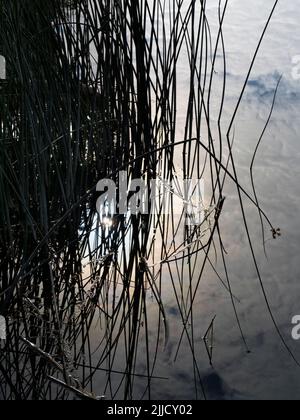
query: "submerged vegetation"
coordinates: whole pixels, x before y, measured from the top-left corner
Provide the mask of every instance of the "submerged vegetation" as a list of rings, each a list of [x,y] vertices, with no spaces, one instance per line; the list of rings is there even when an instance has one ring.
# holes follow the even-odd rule
[[[166,287],[176,300],[181,336],[175,357],[179,358],[183,341],[187,341],[194,367],[195,397],[205,398],[194,333],[194,306],[207,265],[212,267],[231,300],[242,339],[248,350],[227,268],[227,257],[222,240],[222,212],[226,206],[224,191],[228,182],[235,185],[251,253],[269,310],[275,323],[256,261],[244,205],[248,200],[259,213],[263,231],[279,232],[260,207],[253,178],[254,162],[261,140],[256,148],[251,169],[254,193],[246,191],[239,181],[234,158],[234,123],[260,46],[277,3],[271,12],[228,127],[224,127],[222,118],[226,93],[226,48],[223,31],[228,1],[219,3],[219,26],[216,34],[211,32],[206,12],[207,0],[171,0],[167,2],[159,0],[83,0],[42,2],[37,0],[1,0],[0,52],[7,61],[7,79],[0,81],[0,314],[6,321],[6,339],[0,342],[0,399],[51,399],[152,398],[152,383],[167,380],[156,373],[156,363],[159,352],[166,348],[171,334],[163,298]],[[181,179],[206,178],[206,196],[202,203],[205,216],[201,223],[186,227],[184,214],[176,216],[172,198],[170,215],[163,214],[162,204],[150,215],[113,215],[105,224],[96,210],[96,186],[99,179],[110,178],[118,183],[119,171],[126,171],[129,179],[143,178],[148,184],[154,177],[168,180],[179,188],[171,194],[183,197],[179,184]],[[179,95],[177,79],[179,56],[185,54],[189,80],[185,99]],[[203,325],[209,362],[213,363],[213,320],[211,326]],[[217,94],[218,111],[213,110],[214,91],[217,60],[224,76]],[[178,131],[178,108],[185,102],[185,121]],[[220,274],[214,266],[216,254],[224,265]]]

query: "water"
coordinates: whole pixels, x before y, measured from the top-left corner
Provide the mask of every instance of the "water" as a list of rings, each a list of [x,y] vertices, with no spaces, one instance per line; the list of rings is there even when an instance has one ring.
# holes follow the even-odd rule
[[[300,312],[299,299],[300,196],[299,167],[300,148],[299,141],[300,120],[298,114],[300,99],[300,81],[294,80],[292,58],[299,53],[300,32],[299,27],[300,9],[297,3],[290,0],[279,4],[259,53],[239,112],[235,122],[235,157],[241,182],[251,191],[249,168],[256,145],[270,111],[276,85],[281,75],[282,79],[277,96],[275,109],[255,164],[255,179],[260,203],[276,227],[281,227],[282,237],[272,240],[272,233],[267,229],[267,259],[263,250],[259,218],[252,205],[246,205],[256,254],[270,305],[282,334],[296,356],[300,359],[300,344],[291,339],[292,317]],[[228,254],[228,266],[233,292],[240,301],[237,308],[251,354],[247,352],[239,334],[230,298],[211,269],[206,269],[193,309],[195,349],[207,395],[209,399],[298,399],[300,390],[300,371],[284,347],[271,321],[251,257],[246,235],[242,227],[242,220],[235,186],[227,188],[225,207],[222,216],[223,241]],[[273,4],[272,0],[265,1],[257,0],[249,2],[236,0],[230,2],[224,27],[224,33],[227,61],[227,86],[223,127],[228,126],[261,33]],[[155,372],[169,380],[153,381],[151,397],[159,399],[187,399],[199,397],[200,390],[196,393],[192,358],[189,343],[185,339],[175,363],[174,359],[182,327],[177,304],[165,273],[167,286],[163,287],[163,299],[166,304],[167,315],[170,326],[170,338],[165,352],[159,351]],[[216,314],[213,361],[214,368],[210,367],[202,337]],[[189,77],[183,56],[178,80],[181,97],[185,98],[189,86]],[[217,27],[217,1],[211,1],[207,9],[213,35]],[[183,125],[179,124],[178,137],[183,138]],[[141,361],[136,370],[142,372],[145,366]],[[215,266],[221,270],[220,258]],[[221,67],[217,80],[223,76]],[[141,379],[141,393],[145,385]],[[178,119],[181,122],[180,105]],[[182,112],[182,122],[185,116]]]
[[[166,247],[171,249],[172,232],[167,222],[155,242],[146,244],[149,251],[147,292],[141,298],[146,306],[138,306],[138,314],[131,308],[130,315],[140,328],[138,339],[134,336],[134,323],[129,323],[128,310],[137,290],[143,283],[139,276],[141,271],[147,272],[147,265],[134,258],[134,265],[140,264],[140,270],[131,267],[131,285],[127,296],[121,300],[126,274],[121,272],[122,258],[110,273],[110,254],[104,260],[99,257],[114,245],[111,237],[104,246],[103,239],[114,226],[115,220],[105,218],[101,237],[91,233],[89,247],[100,250],[95,256],[94,267],[86,258],[81,293],[75,293],[74,279],[69,283],[57,273],[59,289],[72,291],[72,298],[63,314],[64,328],[64,349],[59,348],[57,327],[31,316],[33,334],[41,335],[39,343],[57,351],[56,356],[60,361],[62,349],[73,375],[83,382],[86,389],[109,398],[123,398],[126,385],[127,397],[159,399],[203,399],[203,388],[208,399],[299,399],[300,371],[284,346],[271,319],[251,253],[243,222],[236,186],[228,179],[223,193],[226,197],[220,218],[220,225],[227,269],[233,296],[233,302],[228,290],[220,246],[217,242],[211,247],[208,261],[201,271],[205,252],[179,263],[160,264],[163,247],[161,236],[165,239]],[[300,314],[299,299],[299,192],[299,159],[300,155],[298,105],[300,101],[300,80],[295,80],[292,59],[299,54],[300,32],[298,28],[300,9],[294,1],[279,2],[254,66],[231,132],[234,137],[234,156],[240,183],[252,194],[251,178],[249,169],[255,148],[269,115],[277,83],[282,75],[272,117],[258,152],[254,167],[254,179],[260,204],[276,228],[280,228],[281,236],[275,238],[266,224],[266,256],[264,250],[259,214],[251,202],[243,195],[243,202],[255,254],[270,307],[284,339],[296,357],[300,359],[300,343],[292,340],[292,316]],[[221,125],[224,140],[257,44],[273,4],[273,0],[230,0],[223,28],[226,56],[226,87],[224,109]],[[187,53],[184,48],[179,58],[177,78],[178,92],[176,142],[184,139],[186,114],[190,84],[190,73]],[[217,124],[223,76],[223,60],[218,51],[210,109],[210,121],[213,136],[217,136]],[[218,0],[210,0],[207,9],[207,17],[211,27],[212,41],[215,42],[218,26]],[[206,343],[213,346],[211,365],[203,338],[214,318],[214,338]],[[135,242],[130,230],[125,239],[123,256],[138,252],[130,247]],[[174,163],[179,178],[182,173],[182,147],[177,147]],[[210,174],[207,170],[204,175],[207,207],[211,196]],[[177,214],[173,222],[180,225],[176,239],[177,246],[181,245],[184,231],[180,218]],[[76,349],[68,348],[74,337],[72,322],[79,326]],[[89,331],[89,341],[85,340],[85,352],[80,348],[82,324],[84,331]],[[234,301],[245,341],[241,337],[233,307]],[[83,313],[87,307],[93,313],[91,326]],[[99,283],[102,289],[95,309],[91,303],[97,294]],[[96,273],[97,264],[102,266],[97,275],[90,279],[91,266]],[[105,311],[115,318],[115,325],[110,324],[109,316],[102,316]],[[76,256],[77,266],[88,239]],[[18,312],[15,317],[19,329],[24,333]],[[208,239],[208,232],[201,230],[203,245]],[[125,316],[126,321],[124,331],[117,335]],[[122,375],[130,368],[137,376]],[[164,305],[164,310],[157,304],[159,294]],[[92,219],[88,225],[97,228],[97,220]],[[223,157],[225,162],[229,152],[224,146]],[[119,316],[113,314],[120,301]],[[9,347],[13,353],[16,344],[12,341]],[[141,244],[146,232],[141,228]],[[202,133],[204,144],[207,133],[203,129]],[[135,347],[130,349],[129,338]],[[150,386],[149,371],[153,377]],[[45,369],[40,362],[42,375]],[[134,353],[136,360],[129,360]],[[158,169],[163,173],[163,164]]]
[[[291,318],[300,311],[299,302],[299,227],[300,194],[299,177],[299,137],[300,121],[298,112],[300,101],[300,82],[292,78],[292,58],[299,53],[300,32],[298,25],[300,9],[295,1],[280,2],[255,64],[235,126],[235,157],[243,184],[250,186],[249,167],[254,149],[269,112],[278,78],[283,75],[277,97],[275,110],[255,164],[255,179],[261,203],[275,226],[281,228],[283,237],[267,242],[268,259],[266,259],[261,244],[260,227],[256,212],[249,207],[248,211],[259,263],[266,290],[277,322],[285,338],[297,357],[300,358],[300,344],[291,339]],[[197,347],[199,352],[204,382],[209,398],[240,399],[298,399],[300,388],[300,371],[283,347],[269,317],[250,255],[245,233],[240,230],[241,218],[235,191],[229,189],[222,219],[224,245],[228,252],[229,268],[234,293],[242,302],[237,306],[251,353],[247,354],[238,333],[230,300],[212,273],[208,272],[201,286],[200,296],[195,304]],[[236,102],[260,34],[273,2],[256,0],[251,2],[237,1],[230,2],[224,32],[227,57],[228,85],[225,108],[229,119]],[[179,363],[172,364],[172,350],[175,346],[176,339],[173,334],[169,345],[170,353],[162,356],[157,370],[170,378],[169,383],[161,383],[154,392],[154,398],[190,398],[194,391],[190,355],[187,347],[182,349]],[[213,315],[217,315],[215,327],[214,370],[209,365],[201,338]],[[170,297],[169,310],[172,324],[171,331],[176,331],[177,316],[174,303]],[[210,10],[211,20],[216,16],[215,2],[211,2]],[[181,76],[184,80],[184,65]],[[269,231],[268,238],[273,237]]]
[[[264,252],[258,215],[253,206],[245,200],[245,206],[258,263],[271,308],[284,338],[296,356],[300,358],[300,344],[291,339],[292,317],[299,312],[299,230],[300,190],[299,181],[300,169],[298,164],[300,155],[298,106],[300,102],[300,82],[293,78],[292,58],[298,54],[300,36],[298,25],[300,9],[294,1],[280,2],[259,53],[234,125],[235,134],[234,153],[241,183],[251,192],[251,186],[249,169],[256,145],[269,114],[278,80],[282,77],[277,96],[274,112],[255,162],[255,180],[260,203],[271,219],[274,226],[281,228],[282,236],[274,240],[270,231],[266,232],[267,258]],[[221,219],[223,241],[227,254],[228,271],[233,292],[239,301],[237,308],[250,353],[246,349],[239,332],[229,295],[210,266],[206,267],[193,308],[194,329],[187,327],[194,340],[194,350],[207,397],[211,399],[298,399],[300,388],[300,370],[284,347],[271,320],[253,262],[243,224],[235,186],[228,184],[226,191],[226,199]],[[266,1],[257,0],[250,2],[236,0],[230,1],[224,25],[224,34],[227,64],[227,86],[222,124],[223,131],[227,130],[261,33],[274,3],[270,0]],[[160,342],[154,373],[165,380],[152,380],[151,399],[188,399],[201,397],[200,381],[194,364],[188,339],[184,338],[177,357],[178,344],[183,329],[182,322],[168,270],[163,269],[162,297],[165,305],[170,334],[166,350],[163,352],[163,338]],[[179,95],[177,139],[184,139],[184,125],[189,86],[189,76],[187,72],[186,57],[184,52],[180,58],[178,75]],[[209,363],[203,337],[215,315],[214,332],[213,369]],[[210,1],[208,8],[208,14],[213,40],[218,28],[218,1]],[[219,103],[218,83],[222,82],[222,62],[217,59],[216,95],[213,101],[212,113],[215,124]],[[135,398],[141,398],[147,384],[146,379],[137,378],[135,382]],[[155,331],[157,323],[157,309],[154,303],[148,313],[150,330]],[[146,374],[145,361],[142,356],[137,362],[136,371]],[[155,353],[156,335],[149,337],[150,346]],[[222,272],[222,262],[219,255],[214,267]],[[181,170],[181,154],[177,153],[177,171]],[[187,265],[184,270],[187,282],[188,272]]]

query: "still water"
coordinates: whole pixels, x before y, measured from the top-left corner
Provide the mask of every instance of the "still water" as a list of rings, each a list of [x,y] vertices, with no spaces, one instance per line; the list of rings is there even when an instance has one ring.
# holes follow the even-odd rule
[[[256,268],[247,236],[236,186],[227,176],[224,186],[225,201],[222,209],[210,208],[212,192],[211,175],[217,169],[206,155],[204,206],[207,210],[205,224],[196,231],[196,241],[189,243],[194,235],[187,236],[179,214],[161,221],[154,218],[152,231],[144,220],[133,234],[130,225],[124,237],[113,237],[115,221],[106,216],[101,225],[95,218],[96,234],[89,231],[84,239],[91,242],[86,248],[97,250],[94,261],[84,260],[82,288],[76,295],[74,284],[59,276],[59,282],[70,292],[71,305],[61,311],[65,323],[64,340],[57,336],[57,327],[50,324],[43,332],[50,342],[49,348],[60,348],[53,356],[66,361],[67,367],[87,391],[106,398],[181,400],[202,399],[205,393],[207,399],[300,399],[300,369],[286,347],[300,360],[300,342],[292,340],[292,318],[300,313],[299,295],[300,203],[300,155],[298,106],[300,102],[300,78],[295,64],[300,53],[300,6],[293,0],[279,1],[259,51],[240,105],[230,130],[235,165],[240,184],[253,197],[250,168],[254,152],[269,116],[277,86],[280,81],[272,115],[256,156],[253,174],[259,204],[271,220],[275,233],[266,224],[263,238],[259,214],[254,205],[243,195],[244,211],[261,279]],[[214,147],[224,165],[228,158],[227,133],[261,34],[274,4],[274,0],[229,0],[223,26],[224,54],[217,50],[211,93],[203,92],[208,104],[208,122],[200,120],[202,144]],[[191,37],[188,31],[179,55],[176,72],[176,143],[197,135],[195,124],[198,115],[192,115],[190,130],[186,130],[187,115],[203,108],[195,99],[195,111],[189,108],[189,93],[198,86],[191,86]],[[185,150],[182,145],[175,148],[174,172],[178,178],[183,176],[183,163],[195,155],[196,169],[204,167],[205,153],[193,146]],[[219,0],[208,0],[206,12],[213,46],[219,33]],[[169,39],[168,17],[173,15],[165,1],[165,38],[160,39],[162,52]],[[166,135],[157,123],[154,131],[157,146],[169,140],[169,126]],[[214,243],[206,245],[216,218],[219,214],[220,239],[216,234]],[[162,111],[161,98],[153,98],[154,115]],[[157,164],[157,176],[166,173],[167,152],[166,160]],[[218,125],[223,83],[226,78],[222,118]],[[209,54],[209,37],[206,31],[207,67],[211,66]],[[190,251],[201,245],[201,251],[190,256]],[[13,339],[9,346],[14,353],[16,347]],[[43,337],[38,343],[46,350],[45,342]],[[161,23],[158,18],[159,35],[163,34]],[[14,331],[14,317],[10,321],[10,330]],[[194,18],[196,27],[199,19],[197,12]],[[48,382],[43,395],[48,397]],[[101,288],[101,299],[97,293],[97,287]],[[124,262],[131,252],[130,263]],[[121,270],[128,266],[129,275]],[[212,129],[208,136],[206,124]],[[119,239],[120,253],[115,244]],[[74,397],[66,392],[65,399]],[[27,363],[35,367],[27,357]],[[89,310],[92,316],[85,315]]]
[[[281,228],[283,235],[277,241],[272,240],[267,243],[268,260],[265,256],[261,244],[258,219],[253,209],[249,211],[259,263],[272,309],[281,331],[297,357],[300,358],[300,343],[291,339],[291,318],[300,312],[299,295],[300,267],[299,263],[300,199],[299,168],[300,148],[299,140],[300,122],[299,114],[300,96],[300,81],[293,78],[292,57],[299,55],[300,33],[298,23],[300,16],[300,5],[292,0],[279,3],[255,64],[236,123],[235,157],[244,185],[250,186],[249,169],[254,148],[267,118],[278,78],[283,75],[279,89],[274,112],[255,165],[255,178],[258,192],[262,206],[270,216],[274,226]],[[270,320],[251,259],[245,233],[240,229],[241,219],[236,198],[229,189],[222,219],[225,248],[228,252],[229,268],[233,290],[241,302],[238,309],[251,352],[247,353],[239,337],[230,301],[212,273],[208,273],[201,287],[201,292],[195,307],[199,355],[206,355],[200,339],[213,316],[217,316],[215,326],[214,369],[210,368],[206,359],[202,360],[203,375],[208,397],[220,399],[300,399],[300,371],[283,347]],[[235,106],[238,92],[242,85],[254,50],[265,21],[273,4],[273,0],[263,1],[257,0],[249,2],[236,0],[230,2],[224,29],[227,60],[228,89],[226,96],[226,111]],[[170,377],[171,386],[162,382],[155,392],[156,397],[189,398],[193,393],[193,380],[190,374],[191,366],[187,351],[182,350],[179,364],[173,365],[171,356],[176,337],[172,336],[168,354],[161,355],[158,372]],[[170,298],[169,312],[173,325],[170,331],[176,331],[176,315]],[[216,15],[216,2],[210,2],[209,11],[212,21]]]

